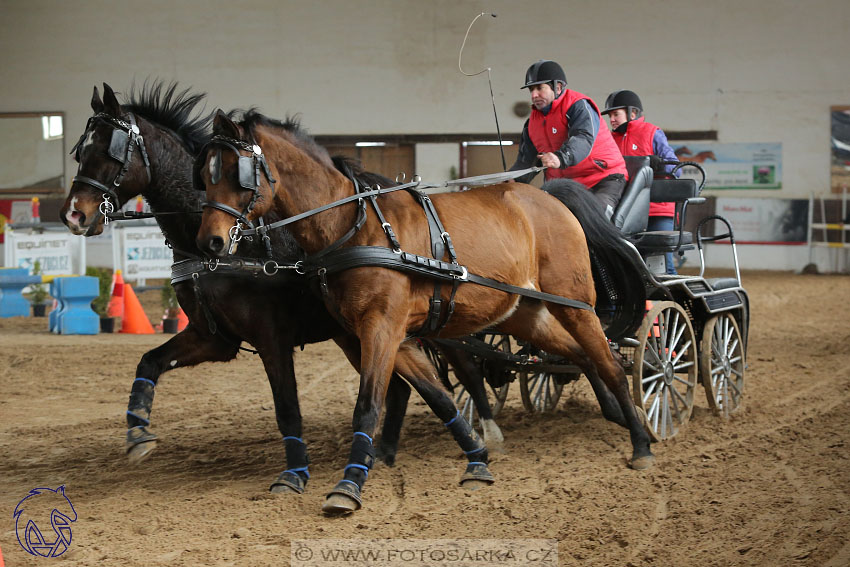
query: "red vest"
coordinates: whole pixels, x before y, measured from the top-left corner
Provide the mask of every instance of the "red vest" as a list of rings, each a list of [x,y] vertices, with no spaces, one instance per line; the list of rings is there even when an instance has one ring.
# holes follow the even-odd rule
[[[624,156],[645,156],[654,154],[653,140],[658,127],[645,121],[643,117],[629,121],[625,133],[617,132],[612,132],[613,139]],[[650,203],[649,216],[660,216],[673,217],[675,213],[675,204],[671,202],[657,203]]]
[[[621,174],[628,178],[624,160],[608,129],[604,127],[598,108],[590,98],[580,93],[568,89],[558,98],[553,101],[550,111],[547,116],[533,107],[528,128],[529,136],[538,153],[553,152],[558,151],[567,139],[569,126],[566,116],[567,110],[578,100],[587,100],[600,119],[600,127],[589,156],[577,164],[563,169],[545,169],[545,179],[566,177],[582,183],[588,187],[592,187],[608,176],[614,174]]]
[[[637,118],[629,122],[625,133],[613,131],[612,136],[623,156],[645,156],[653,154],[653,139],[658,127],[650,123],[644,121],[644,118]]]

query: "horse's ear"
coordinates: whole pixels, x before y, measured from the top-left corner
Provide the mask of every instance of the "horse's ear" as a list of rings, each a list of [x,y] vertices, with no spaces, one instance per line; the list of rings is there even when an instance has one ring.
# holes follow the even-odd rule
[[[238,139],[240,135],[238,127],[221,109],[217,109],[213,122],[213,133],[221,134]]]
[[[103,102],[106,112],[117,118],[121,116],[121,107],[113,90],[107,83],[103,83],[104,91]]]
[[[91,106],[94,112],[97,113],[103,112],[104,106],[99,93],[97,86],[94,86],[93,91],[91,102]]]

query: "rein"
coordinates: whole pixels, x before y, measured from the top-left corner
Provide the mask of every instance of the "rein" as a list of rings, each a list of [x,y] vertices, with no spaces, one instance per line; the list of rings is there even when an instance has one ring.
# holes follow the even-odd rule
[[[101,111],[89,118],[85,131],[71,150],[79,164],[77,175],[72,179],[72,183],[82,183],[101,191],[103,195],[103,201],[98,208],[98,214],[90,223],[86,236],[91,236],[100,219],[104,218],[104,224],[108,225],[112,213],[121,205],[115,188],[119,187],[130,168],[135,146],[138,146],[145,168],[149,183],[151,179],[150,162],[144,143],[143,137],[132,113],[128,113],[128,123]],[[113,180],[110,187],[95,179],[79,174],[80,163],[79,149],[91,127],[98,120],[108,123],[114,127],[108,151],[109,156],[122,164],[120,171]]]

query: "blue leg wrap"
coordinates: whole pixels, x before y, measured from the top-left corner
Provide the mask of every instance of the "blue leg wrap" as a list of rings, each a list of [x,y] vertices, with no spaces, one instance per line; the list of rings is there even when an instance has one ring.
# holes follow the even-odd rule
[[[484,462],[488,462],[488,455],[486,447],[477,433],[465,419],[459,413],[452,420],[446,423],[446,425],[450,431],[460,447],[466,455],[469,461]]]
[[[355,432],[348,464],[344,470],[344,479],[355,484],[361,490],[368,476],[368,473],[374,463],[375,450],[372,445],[372,439],[364,433],[360,432]]]
[[[155,385],[152,381],[144,378],[136,378],[132,385],[128,406],[127,415],[128,428],[131,429],[135,427],[149,425]]]

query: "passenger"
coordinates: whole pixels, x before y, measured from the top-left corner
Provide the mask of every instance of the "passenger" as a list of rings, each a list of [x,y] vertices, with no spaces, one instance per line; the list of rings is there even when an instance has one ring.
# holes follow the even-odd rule
[[[661,129],[645,120],[641,101],[637,94],[628,90],[621,90],[611,93],[606,100],[606,107],[601,113],[608,116],[614,140],[624,156],[655,156],[665,161],[678,161],[677,157],[668,142],[666,135]],[[648,231],[673,231],[675,226],[675,203],[650,203]],[[665,254],[666,274],[677,274],[672,252]],[[662,169],[669,173],[676,165],[667,165]],[[674,174],[679,177],[679,170]]]
[[[602,203],[608,218],[612,216],[626,186],[627,174],[624,160],[607,128],[600,127],[601,115],[596,104],[587,96],[566,88],[567,81],[564,72],[558,63],[548,60],[539,60],[528,68],[523,87],[531,92],[532,113],[524,126],[517,159],[510,170],[518,170],[531,167],[538,163],[548,168],[544,173],[545,179],[570,178],[585,185]],[[517,180],[530,183],[533,173]]]

